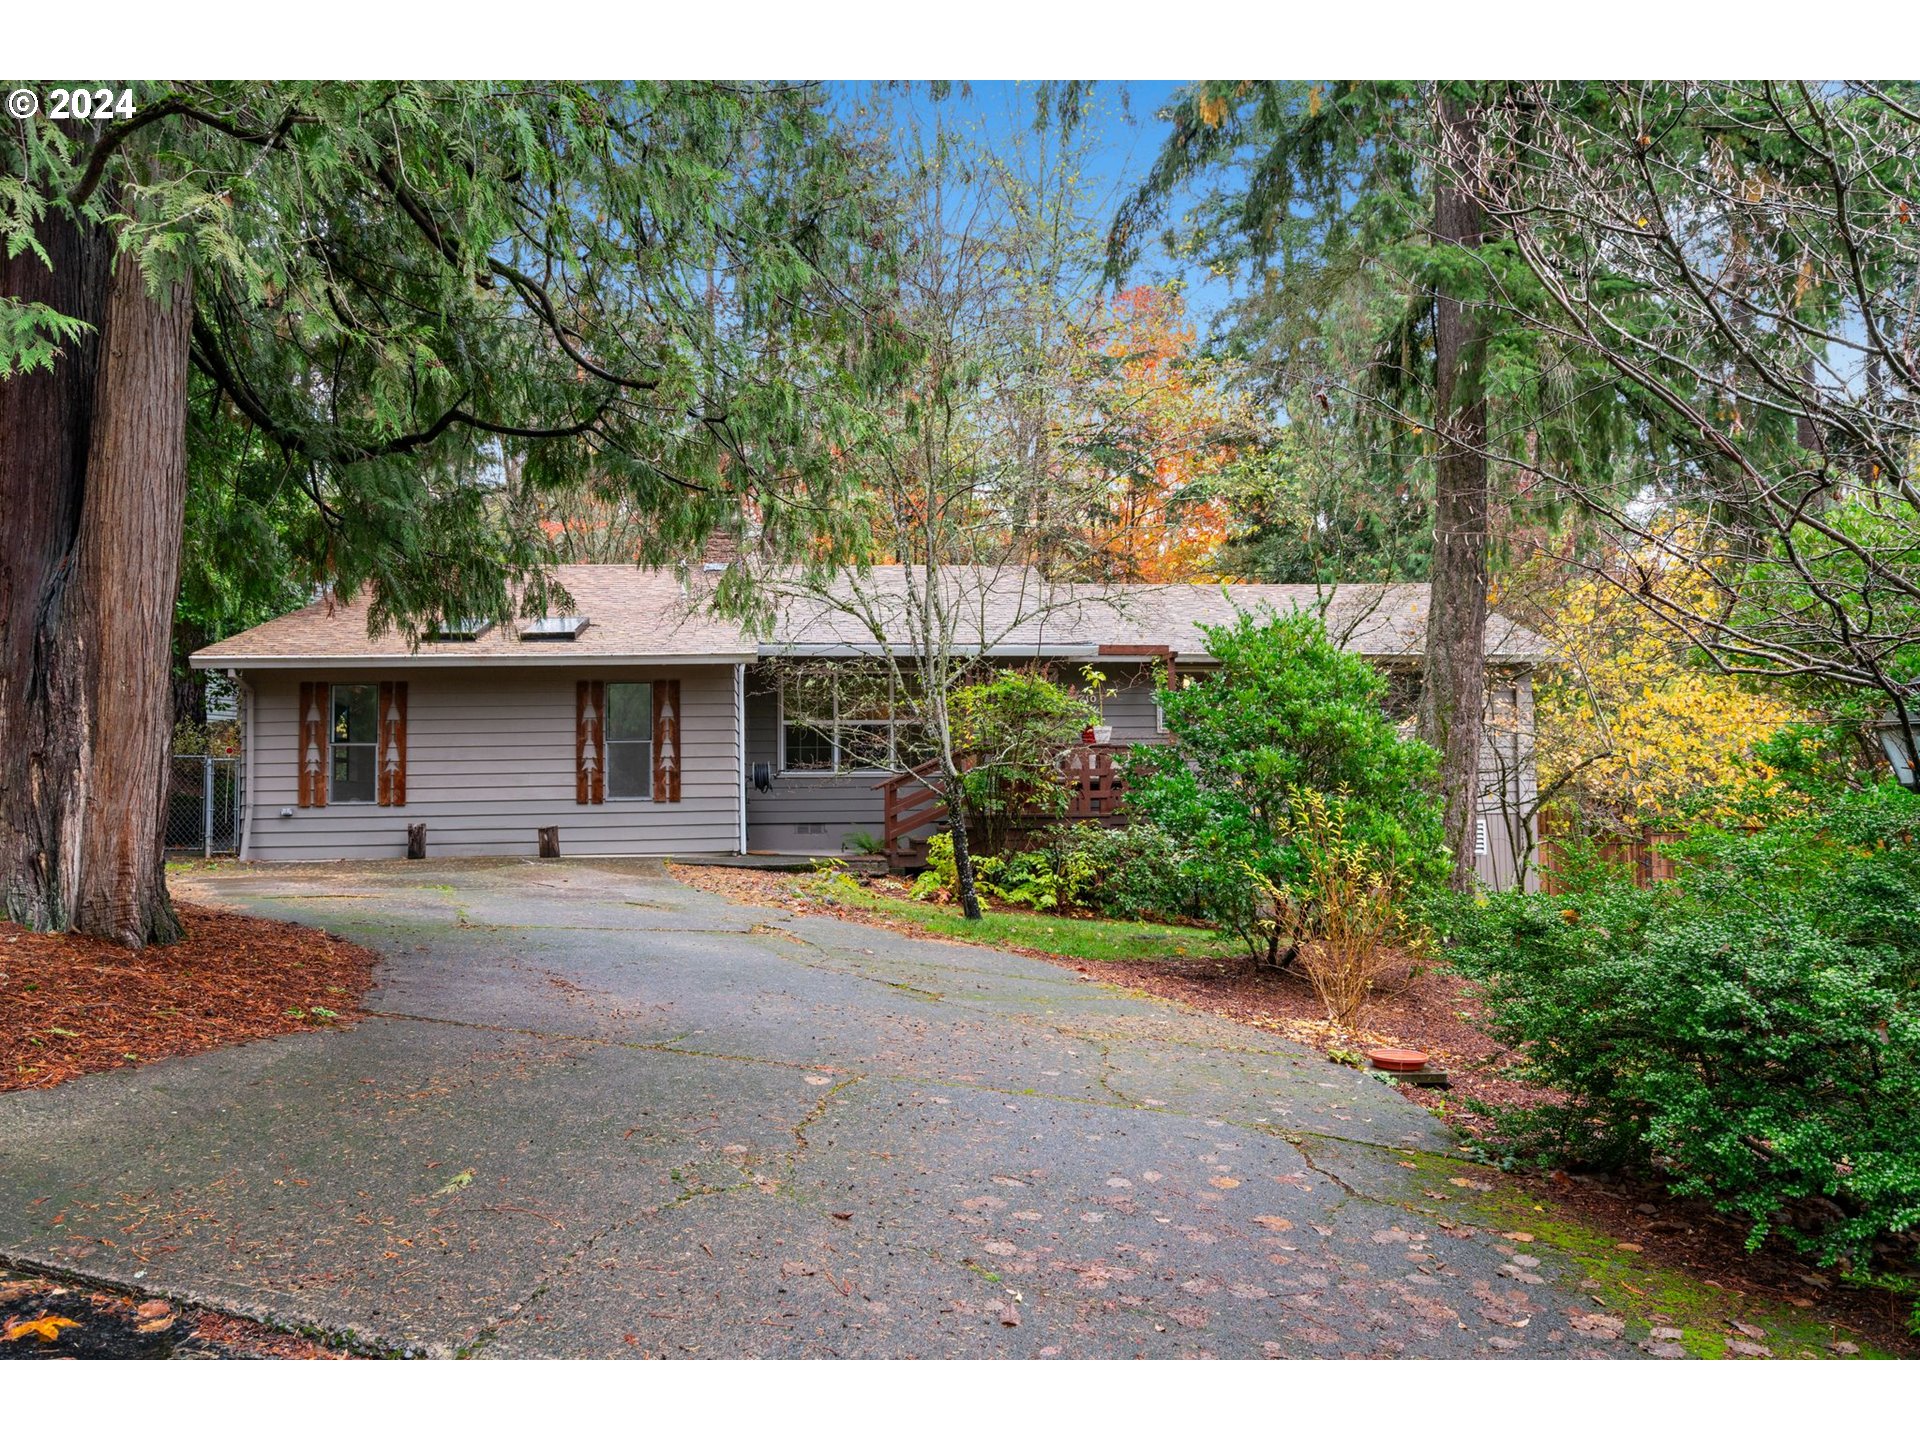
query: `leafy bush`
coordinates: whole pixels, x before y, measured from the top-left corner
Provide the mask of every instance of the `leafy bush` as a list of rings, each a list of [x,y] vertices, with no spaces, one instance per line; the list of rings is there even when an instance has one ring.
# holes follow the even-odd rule
[[[1043,911],[1079,904],[1071,878],[1056,867],[1053,855],[1039,850],[973,857],[976,890],[981,899]],[[928,846],[928,868],[916,879],[909,892],[913,898],[945,903],[952,899],[958,884],[952,834],[944,831],[930,838]]]
[[[1349,806],[1344,799],[1304,790],[1295,792],[1289,829],[1302,877],[1284,886],[1266,882],[1278,930],[1293,937],[1299,963],[1333,1023],[1344,1030],[1353,1028],[1379,976],[1396,960],[1386,943],[1401,924],[1396,909],[1403,883],[1391,855],[1384,856],[1349,835]]]
[[[1512,893],[1437,902],[1458,968],[1484,984],[1495,1033],[1523,1051],[1525,1076],[1568,1096],[1564,1103],[1513,1115],[1510,1133],[1569,1159],[1664,1170],[1678,1192],[1703,1196],[1750,1224],[1753,1242],[1778,1229],[1827,1261],[1868,1259],[1874,1242],[1920,1225],[1920,913],[1920,797],[1891,785],[1827,794],[1802,813],[1763,831],[1705,831],[1669,850],[1680,866],[1676,879],[1642,890],[1590,852],[1574,854],[1559,896]]]
[[[1448,869],[1434,755],[1429,746],[1401,737],[1382,707],[1387,681],[1367,661],[1336,646],[1313,613],[1293,612],[1275,617],[1243,614],[1229,626],[1204,627],[1217,672],[1157,691],[1173,746],[1136,748],[1130,757],[1127,802],[1130,812],[1178,838],[1189,851],[1183,879],[1195,886],[1203,916],[1239,932],[1256,958],[1280,959],[1284,932],[1265,900],[1273,887],[1291,891],[1310,882],[1293,823],[1293,807],[1300,792],[1342,797],[1345,833],[1414,887],[1440,880]]]
[[[956,752],[973,762],[961,780],[968,808],[988,833],[985,848],[992,849],[1007,820],[1017,813],[1064,814],[1071,797],[1061,781],[1060,763],[1069,750],[1082,742],[1082,732],[1098,718],[1083,699],[1068,692],[1038,670],[998,672],[990,679],[954,690],[949,707]]]
[[[998,903],[1047,911],[1069,908],[1086,908],[1116,919],[1155,919],[1194,916],[1198,904],[1194,890],[1182,880],[1183,868],[1192,858],[1172,838],[1148,823],[1109,830],[1093,824],[1055,827],[1035,849],[975,857],[976,883],[981,896]],[[943,832],[929,840],[928,867],[916,880],[911,891],[913,898],[946,902],[957,887],[951,835]]]
[[[1093,824],[1059,826],[1047,835],[1044,846],[1058,871],[1069,879],[1076,902],[1109,917],[1127,919],[1203,918],[1203,899],[1194,880],[1194,855],[1169,833],[1148,821],[1137,819],[1127,826],[1112,829]]]

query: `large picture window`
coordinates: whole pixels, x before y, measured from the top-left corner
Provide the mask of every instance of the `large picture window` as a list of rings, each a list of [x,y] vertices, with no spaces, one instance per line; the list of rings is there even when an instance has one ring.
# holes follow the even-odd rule
[[[651,799],[654,791],[652,774],[653,744],[653,704],[651,683],[607,683],[606,688],[606,793],[609,798]]]
[[[378,739],[378,687],[372,684],[331,686],[330,771],[329,798],[332,803],[376,803],[376,755]]]
[[[782,769],[791,773],[886,773],[909,768],[926,757],[917,724],[911,718],[912,706],[889,670],[858,667],[799,669],[783,677],[781,685],[782,735]]]

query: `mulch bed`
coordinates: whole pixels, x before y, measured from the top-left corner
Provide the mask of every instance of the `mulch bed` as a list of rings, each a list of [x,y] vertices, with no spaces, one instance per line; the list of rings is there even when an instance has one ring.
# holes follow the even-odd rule
[[[37,933],[0,920],[0,1091],[51,1087],[78,1076],[275,1035],[345,1024],[360,1016],[376,955],[361,947],[310,927],[182,904],[177,908],[187,936],[176,944],[133,951],[90,937]]]
[[[238,1317],[193,1306],[177,1306],[167,1301],[69,1283],[0,1267],[0,1359],[132,1359],[223,1358],[348,1359],[350,1353]]]
[[[1559,1097],[1508,1076],[1515,1055],[1485,1033],[1479,1000],[1471,983],[1447,971],[1408,962],[1386,979],[1370,1002],[1357,1035],[1337,1033],[1304,977],[1218,958],[1185,956],[1138,962],[1091,962],[1068,959],[1021,947],[1002,947],[1326,1050],[1387,1045],[1427,1051],[1430,1067],[1449,1072],[1451,1090],[1401,1086],[1408,1099],[1444,1111],[1448,1123],[1482,1140],[1497,1135],[1498,1119],[1471,1109],[1468,1101],[1495,1107],[1546,1103]],[[1513,1175],[1513,1181],[1576,1222],[1637,1248],[1644,1257],[1735,1295],[1787,1303],[1896,1355],[1920,1356],[1920,1340],[1906,1327],[1912,1299],[1846,1283],[1832,1272],[1820,1272],[1783,1243],[1771,1242],[1755,1253],[1745,1249],[1747,1228],[1719,1215],[1705,1201],[1672,1197],[1656,1183],[1629,1177],[1554,1173]],[[691,884],[747,903],[779,906],[793,912],[830,914],[904,933],[953,940],[892,916],[821,902],[791,873],[674,866],[674,874]],[[895,881],[868,882],[881,893],[904,895]]]

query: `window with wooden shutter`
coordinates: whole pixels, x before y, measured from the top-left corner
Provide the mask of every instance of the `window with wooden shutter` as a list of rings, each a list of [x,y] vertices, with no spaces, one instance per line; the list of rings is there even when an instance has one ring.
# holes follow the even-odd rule
[[[576,690],[576,803],[583,805],[602,804],[605,798],[605,685],[603,681],[580,680]]]
[[[407,682],[381,682],[379,689],[379,721],[377,803],[383,806],[402,806],[406,805],[407,707]]]
[[[653,781],[652,798],[657,803],[678,803],[681,797],[681,700],[679,679],[667,679],[653,682]]]
[[[330,686],[321,682],[301,682],[298,693],[299,713],[297,766],[297,789],[298,805],[303,808],[322,807],[327,804],[328,740]]]

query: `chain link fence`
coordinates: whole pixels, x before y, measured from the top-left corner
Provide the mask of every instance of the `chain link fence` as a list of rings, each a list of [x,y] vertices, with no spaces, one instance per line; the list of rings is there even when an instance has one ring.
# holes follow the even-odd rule
[[[240,830],[241,788],[240,758],[236,756],[178,755],[171,758],[165,820],[165,848],[171,853],[191,853],[206,856],[237,854]]]

